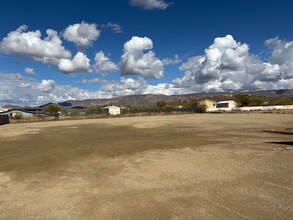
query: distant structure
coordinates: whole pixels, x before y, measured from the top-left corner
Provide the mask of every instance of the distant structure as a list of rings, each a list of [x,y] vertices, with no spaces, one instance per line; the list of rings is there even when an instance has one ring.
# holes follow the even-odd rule
[[[199,102],[199,105],[204,105],[208,108],[206,109],[215,109],[217,105],[217,102],[212,100],[206,99],[204,100]]]
[[[9,109],[9,110],[1,112],[0,111],[0,115],[7,115],[11,118],[16,117],[14,116],[19,115],[24,118],[31,117],[32,117],[35,115],[31,112],[26,111],[22,110],[14,109]]]
[[[268,106],[257,106],[241,107],[237,107],[237,103],[236,102],[232,100],[216,102],[209,100],[205,100],[199,103],[202,104],[200,105],[205,104],[207,107],[206,111],[209,112],[215,112],[228,111],[226,112],[233,111],[263,111],[282,110],[289,110],[293,109],[293,105],[288,105]],[[212,106],[211,104],[212,102],[216,103],[216,106]]]
[[[226,111],[231,111],[236,109],[237,108],[237,104],[236,102],[232,100],[222,101],[217,102],[215,101],[206,99],[206,100],[200,102],[201,105],[206,105],[207,107],[206,111],[209,112]]]
[[[293,110],[293,105],[277,105],[275,106],[259,106],[243,107],[238,107],[233,109],[233,110],[238,111],[264,111],[281,110]]]
[[[7,108],[0,108],[0,113],[5,112],[11,109]]]
[[[121,113],[121,108],[117,106],[109,106],[102,108],[102,111],[104,115],[120,115]]]
[[[217,102],[216,107],[218,109],[232,110],[233,108],[237,107],[237,103],[236,102],[232,100],[227,100],[229,101],[223,101]]]

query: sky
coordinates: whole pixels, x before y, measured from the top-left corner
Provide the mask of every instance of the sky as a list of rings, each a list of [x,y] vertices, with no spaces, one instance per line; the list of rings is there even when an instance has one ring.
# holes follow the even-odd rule
[[[206,92],[224,92],[276,89],[293,89],[293,0],[287,0],[159,0],[73,0],[69,1],[45,0],[11,0],[0,2],[0,107],[9,104],[28,106],[36,106],[51,102],[89,99],[110,98],[129,95],[148,94],[158,94],[173,95]]]

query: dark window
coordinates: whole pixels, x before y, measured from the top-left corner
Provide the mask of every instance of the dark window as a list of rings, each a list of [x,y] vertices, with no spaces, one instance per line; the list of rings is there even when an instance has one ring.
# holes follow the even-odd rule
[[[217,108],[228,108],[229,106],[229,104],[227,103],[219,103],[218,105],[217,103]]]

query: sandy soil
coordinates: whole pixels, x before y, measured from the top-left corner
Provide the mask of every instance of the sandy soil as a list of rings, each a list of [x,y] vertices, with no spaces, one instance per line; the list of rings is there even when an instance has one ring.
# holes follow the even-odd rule
[[[288,135],[265,133],[261,130],[279,127],[293,127],[293,115],[270,114],[196,114],[191,115],[120,118],[72,121],[59,121],[38,123],[12,124],[0,126],[0,219],[209,219],[293,219],[293,165],[292,136]]]

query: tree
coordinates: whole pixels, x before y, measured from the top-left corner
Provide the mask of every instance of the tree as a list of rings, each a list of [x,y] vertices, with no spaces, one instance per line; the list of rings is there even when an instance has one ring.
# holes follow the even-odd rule
[[[23,118],[23,115],[21,113],[17,112],[13,114],[11,118],[14,119],[19,120]]]
[[[187,100],[183,100],[182,103],[183,108],[192,108],[193,107],[195,103]]]
[[[293,101],[292,101],[288,99],[282,98],[277,99],[273,100],[273,105],[292,105],[293,103]]]
[[[207,107],[207,105],[203,104],[204,105],[200,105],[197,110],[198,113],[206,113]]]
[[[98,106],[96,107],[90,107],[86,110],[86,114],[93,115],[97,114],[101,114],[102,112],[102,108]]]
[[[259,97],[251,97],[250,101],[249,102],[249,106],[260,106],[264,105],[264,101],[265,102],[263,98]]]
[[[59,116],[58,112],[61,111],[61,108],[55,105],[50,105],[48,106],[42,110],[42,111],[50,116],[55,116],[57,119]]]
[[[68,110],[63,108],[61,109],[62,115],[68,115]]]
[[[166,105],[166,102],[162,101],[157,101],[156,106],[158,109],[162,109],[166,107],[167,103]]]
[[[235,96],[237,104],[243,107],[246,106],[248,106],[250,102],[251,98],[248,94],[240,94]]]

